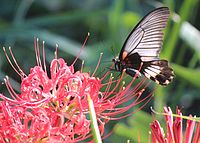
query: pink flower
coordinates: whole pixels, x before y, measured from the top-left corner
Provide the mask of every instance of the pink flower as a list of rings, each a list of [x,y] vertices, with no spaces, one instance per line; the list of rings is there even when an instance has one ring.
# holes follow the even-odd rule
[[[152,142],[155,143],[199,143],[200,141],[200,122],[197,122],[197,124],[194,120],[190,120],[188,119],[187,121],[185,134],[183,134],[182,115],[181,111],[178,108],[176,114],[179,116],[175,117],[175,119],[173,122],[173,114],[170,107],[165,107],[164,110],[165,114],[166,126],[167,130],[166,131],[166,135],[164,132],[158,121],[156,120],[151,124],[152,136]],[[188,118],[192,118],[191,114]],[[196,125],[196,130],[195,127],[195,123]]]
[[[112,75],[109,70],[101,79],[95,77],[95,72],[91,75],[88,73],[79,71],[75,72],[73,67],[75,62],[70,66],[61,58],[57,58],[57,54],[51,62],[49,72],[46,66],[45,60],[44,45],[43,46],[43,60],[40,59],[40,50],[38,46],[38,41],[35,41],[35,48],[37,65],[30,69],[30,73],[27,76],[18,65],[13,55],[11,49],[10,51],[14,64],[12,62],[5,50],[6,57],[13,68],[19,75],[21,78],[21,93],[16,93],[10,83],[8,77],[5,79],[5,83],[9,92],[13,99],[8,98],[1,94],[0,98],[4,100],[0,104],[0,141],[3,142],[57,142],[55,143],[64,142],[68,142],[68,143],[81,141],[91,137],[90,121],[88,118],[89,111],[87,97],[89,94],[93,102],[101,135],[104,135],[104,125],[110,120],[116,120],[131,115],[130,113],[122,116],[119,115],[127,111],[132,107],[143,103],[140,108],[142,108],[151,98],[152,93],[145,97],[141,96],[146,87],[150,83],[145,83],[145,78],[133,88],[131,88],[135,78],[127,85],[121,83],[124,77],[123,75],[118,79],[114,80]],[[133,101],[122,107],[119,106],[129,101]],[[97,69],[100,62],[100,59],[97,67]],[[41,61],[44,61],[43,66]]]

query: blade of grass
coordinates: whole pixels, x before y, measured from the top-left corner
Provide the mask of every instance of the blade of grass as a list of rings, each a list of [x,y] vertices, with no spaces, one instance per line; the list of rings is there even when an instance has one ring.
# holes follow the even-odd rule
[[[114,40],[114,47],[119,47],[117,46],[115,45],[119,45],[122,44],[118,42],[120,42],[119,38],[120,28],[119,29],[120,25],[120,22],[122,18],[122,13],[124,6],[124,1],[122,0],[116,0],[111,8],[109,13],[108,16],[108,22],[109,30],[110,38],[111,36],[113,40],[114,38],[113,42]]]
[[[192,69],[186,68],[176,64],[172,64],[173,69],[176,71],[176,75],[180,77],[182,80],[183,78],[183,83],[184,81],[184,80],[199,88],[200,86],[200,77],[199,79],[200,72],[200,68],[194,69]]]
[[[170,34],[170,38],[166,44],[165,43],[165,48],[163,50],[165,56],[170,60],[172,59],[173,53],[179,36],[179,32],[181,27],[182,22],[187,20],[189,17],[191,13],[191,9],[196,6],[198,5],[196,5],[198,1],[196,0],[191,1],[185,0],[184,1],[181,7],[179,12],[180,16],[180,21],[178,23],[174,23],[174,25],[171,30]]]
[[[50,32],[46,30],[34,29],[26,29],[18,27],[19,28],[13,28],[3,29],[5,30],[1,32],[0,38],[4,38],[5,37],[21,39],[30,41],[32,42],[34,37],[38,37],[40,39],[45,41],[46,42],[45,45],[49,45],[53,47],[55,47],[58,42],[59,48],[59,50],[65,51],[65,52],[70,54],[76,57],[81,47],[81,44],[78,43],[62,36],[56,34],[50,33]],[[80,58],[83,59],[89,55],[90,53],[91,52],[87,51],[88,49],[88,48],[84,48],[81,54]]]
[[[91,11],[83,11],[79,10],[75,11],[66,12],[50,15],[44,16],[28,19],[24,22],[24,25],[44,26],[51,26],[51,27],[55,25],[61,24],[65,23],[64,24],[68,23],[72,24],[73,22],[82,21],[88,18],[95,17],[101,17],[105,15],[107,15],[108,11],[107,9],[102,9],[104,10]]]
[[[180,100],[184,93],[182,92],[184,92],[187,85],[187,83],[185,82],[183,82],[177,86],[176,91],[176,96],[173,96],[172,102],[172,106],[171,107],[175,109],[177,105],[177,104]],[[196,52],[191,60],[190,59],[189,66],[190,68],[194,68],[198,60],[199,60],[198,55]],[[191,76],[187,77],[189,80],[190,77]]]
[[[180,36],[184,41],[188,43],[188,46],[189,44],[191,48],[192,47],[198,54],[200,58],[200,31],[195,28],[194,26],[187,22],[183,22],[181,26],[180,32]]]

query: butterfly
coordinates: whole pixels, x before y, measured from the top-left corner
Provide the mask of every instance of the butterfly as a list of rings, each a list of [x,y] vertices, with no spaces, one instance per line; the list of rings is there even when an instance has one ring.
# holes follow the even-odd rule
[[[169,65],[167,60],[161,59],[160,60],[159,55],[163,42],[163,37],[164,35],[162,31],[166,26],[170,13],[168,7],[161,7],[152,11],[148,14],[136,25],[128,36],[124,43],[119,55],[119,58],[117,57],[113,59],[113,61],[115,65],[115,70],[122,72],[124,69],[127,74],[128,74],[133,77],[135,74],[139,75],[143,74],[146,77],[150,79],[160,85],[166,85],[170,83],[173,79],[174,78],[174,74],[173,70]]]

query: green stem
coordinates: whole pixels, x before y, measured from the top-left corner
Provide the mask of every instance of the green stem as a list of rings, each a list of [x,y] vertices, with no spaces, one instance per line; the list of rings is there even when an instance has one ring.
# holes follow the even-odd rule
[[[91,124],[92,122],[91,127],[92,127],[93,139],[95,140],[92,140],[96,143],[102,143],[100,132],[98,127],[97,118],[96,120],[96,115],[93,102],[91,99],[90,95],[88,95],[88,101],[90,114]]]

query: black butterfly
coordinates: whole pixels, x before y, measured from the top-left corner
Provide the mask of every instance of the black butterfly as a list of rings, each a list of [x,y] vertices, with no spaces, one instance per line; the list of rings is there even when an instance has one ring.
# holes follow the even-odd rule
[[[159,54],[162,46],[163,38],[163,34],[162,30],[166,27],[167,22],[170,13],[168,8],[166,7],[161,7],[154,10],[145,16],[134,28],[129,35],[124,44],[122,48],[120,53],[119,58],[112,59],[115,64],[115,68],[116,70],[121,72],[125,69],[126,73],[130,75],[130,76],[134,76],[137,72],[139,76],[140,72],[141,73],[148,78],[154,81],[158,84],[162,85],[166,85],[170,83],[172,80],[174,76],[173,69],[168,65],[168,61],[166,60],[159,59]]]

